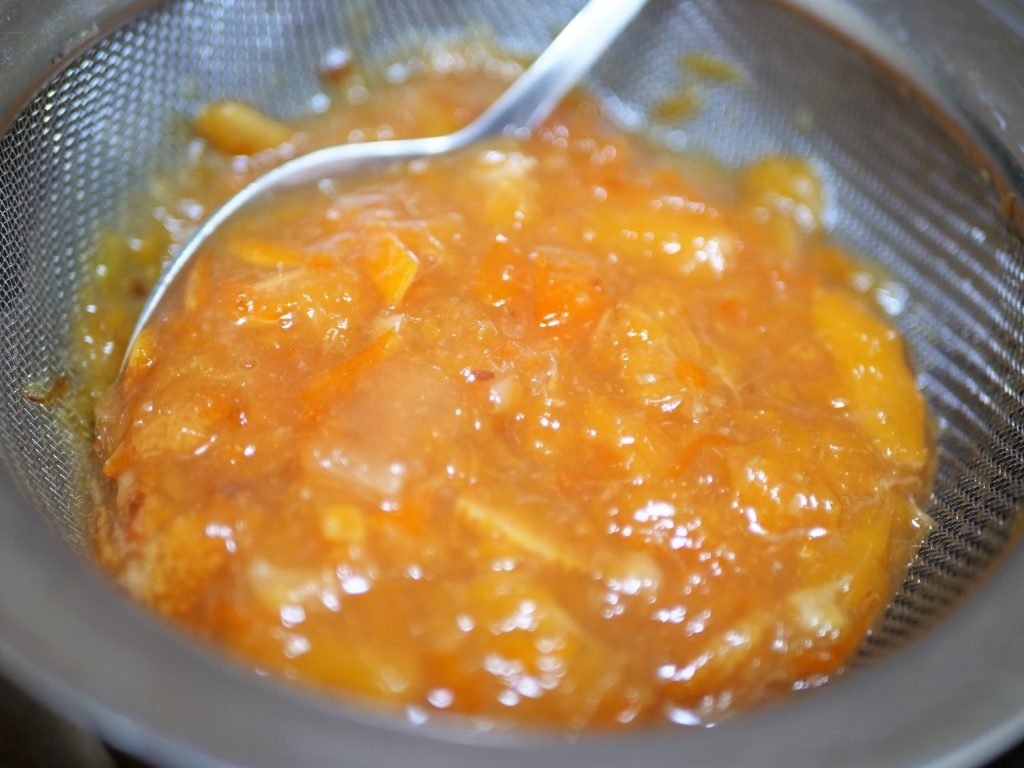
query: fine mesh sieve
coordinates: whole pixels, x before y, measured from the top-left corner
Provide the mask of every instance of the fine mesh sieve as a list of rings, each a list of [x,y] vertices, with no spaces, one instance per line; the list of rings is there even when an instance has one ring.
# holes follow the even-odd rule
[[[867,259],[882,264],[908,291],[898,317],[936,423],[938,469],[929,511],[938,524],[860,655],[894,663],[915,653],[914,647],[893,655],[955,609],[1005,553],[1024,492],[1024,250],[1006,215],[1003,197],[969,151],[913,96],[901,79],[801,16],[773,3],[748,0],[654,0],[594,71],[588,85],[625,126],[647,125],[654,140],[672,149],[709,152],[731,165],[777,150],[811,157],[826,180],[833,236]],[[76,292],[89,275],[86,256],[95,248],[100,225],[115,223],[154,170],[171,168],[190,142],[184,119],[215,98],[242,98],[284,117],[307,113],[323,98],[315,67],[325,51],[342,45],[361,62],[381,66],[407,58],[424,38],[461,40],[484,31],[500,48],[516,54],[535,54],[576,11],[581,2],[509,0],[299,0],[264,2],[177,0],[143,10],[106,37],[100,38],[44,85],[4,128],[0,147],[0,456],[29,506],[72,551],[82,554],[88,438],[68,432],[61,404],[43,408],[25,399],[26,388],[51,381],[67,369],[67,341]],[[749,87],[709,88],[698,116],[673,124],[651,116],[681,88],[680,54],[691,51],[712,53],[740,71]],[[70,572],[101,591],[85,564]]]

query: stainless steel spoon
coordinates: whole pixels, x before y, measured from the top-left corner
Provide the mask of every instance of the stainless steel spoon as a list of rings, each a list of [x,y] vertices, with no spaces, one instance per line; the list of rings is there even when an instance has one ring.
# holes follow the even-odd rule
[[[194,232],[168,264],[153,288],[132,332],[122,364],[122,370],[141,331],[153,318],[171,286],[203,244],[224,222],[249,203],[272,192],[309,183],[328,177],[362,173],[397,162],[449,153],[498,134],[536,128],[550,113],[567,93],[602,55],[644,6],[648,0],[590,0],[526,71],[483,113],[470,124],[449,135],[414,139],[346,144],[321,149],[288,161],[250,183],[221,206]]]

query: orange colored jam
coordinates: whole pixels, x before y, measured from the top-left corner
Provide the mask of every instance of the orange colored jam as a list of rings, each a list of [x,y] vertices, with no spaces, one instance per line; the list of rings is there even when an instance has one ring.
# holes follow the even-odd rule
[[[131,353],[130,364],[96,409],[97,450],[110,491],[95,518],[94,550],[99,560],[134,597],[256,667],[325,689],[401,708],[417,721],[443,711],[569,728],[708,722],[777,694],[822,683],[847,661],[894,590],[929,523],[919,505],[928,492],[926,414],[899,337],[873,299],[885,283],[825,239],[821,185],[808,162],[770,157],[727,176],[663,153],[611,125],[592,102],[576,97],[528,140],[500,139],[457,154],[281,196],[236,218],[211,242]],[[429,73],[400,85],[382,85],[284,133],[294,144],[233,165],[220,155],[216,135],[238,115],[207,113],[198,126],[208,140],[156,209],[157,235],[112,237],[111,253],[160,251],[194,225],[169,212],[210,208],[254,172],[291,151],[331,140],[440,133],[462,124],[500,91],[504,83],[467,72]],[[232,133],[231,152],[256,150],[275,125]]]

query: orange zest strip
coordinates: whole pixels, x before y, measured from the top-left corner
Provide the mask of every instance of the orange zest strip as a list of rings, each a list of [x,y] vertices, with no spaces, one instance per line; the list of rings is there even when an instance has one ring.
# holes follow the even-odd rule
[[[369,345],[337,365],[316,376],[300,390],[299,397],[301,403],[310,418],[314,418],[326,409],[331,403],[351,392],[365,374],[393,350],[397,341],[397,333],[392,329],[375,338]]]

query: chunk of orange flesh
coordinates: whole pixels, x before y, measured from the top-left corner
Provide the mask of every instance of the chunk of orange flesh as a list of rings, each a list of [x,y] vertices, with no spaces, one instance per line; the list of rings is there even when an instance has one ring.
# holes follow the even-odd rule
[[[221,152],[231,155],[250,155],[278,147],[292,139],[293,130],[288,126],[271,118],[252,106],[238,101],[218,101],[207,106],[195,121],[195,131]]]
[[[420,262],[416,255],[396,236],[385,232],[373,246],[366,259],[367,269],[380,295],[388,305],[395,306],[401,302],[410,288],[418,273]]]
[[[808,554],[803,565],[805,582],[817,582],[820,586],[801,589],[789,597],[788,604],[794,613],[796,633],[791,639],[794,647],[802,649],[793,658],[794,668],[802,675],[826,674],[856,650],[869,626],[869,621],[884,604],[894,588],[892,581],[894,571],[886,566],[894,558],[904,563],[930,529],[929,521],[907,501],[900,501],[892,508],[878,507],[859,510],[850,521],[841,557],[835,554],[827,558]],[[894,532],[905,529],[905,522],[913,519],[919,522],[909,529],[912,537],[893,536]]]
[[[555,259],[542,253],[537,257],[535,291],[534,318],[539,326],[546,329],[555,329],[567,334],[579,330],[598,319],[604,312],[608,304],[601,279],[597,270],[585,264],[577,264]]]
[[[227,561],[228,555],[223,542],[206,534],[206,522],[200,514],[174,516],[156,538],[152,538],[143,545],[141,566],[146,574],[145,580],[126,579],[126,585],[140,598],[164,612],[173,615],[184,614],[203,599],[204,587]]]
[[[813,316],[817,332],[832,356],[844,390],[851,393],[849,408],[854,417],[884,455],[891,457],[908,466],[921,467],[927,459],[927,446],[924,402],[915,385],[902,341],[896,332],[859,305],[854,299],[834,290],[818,290],[813,297]]]

